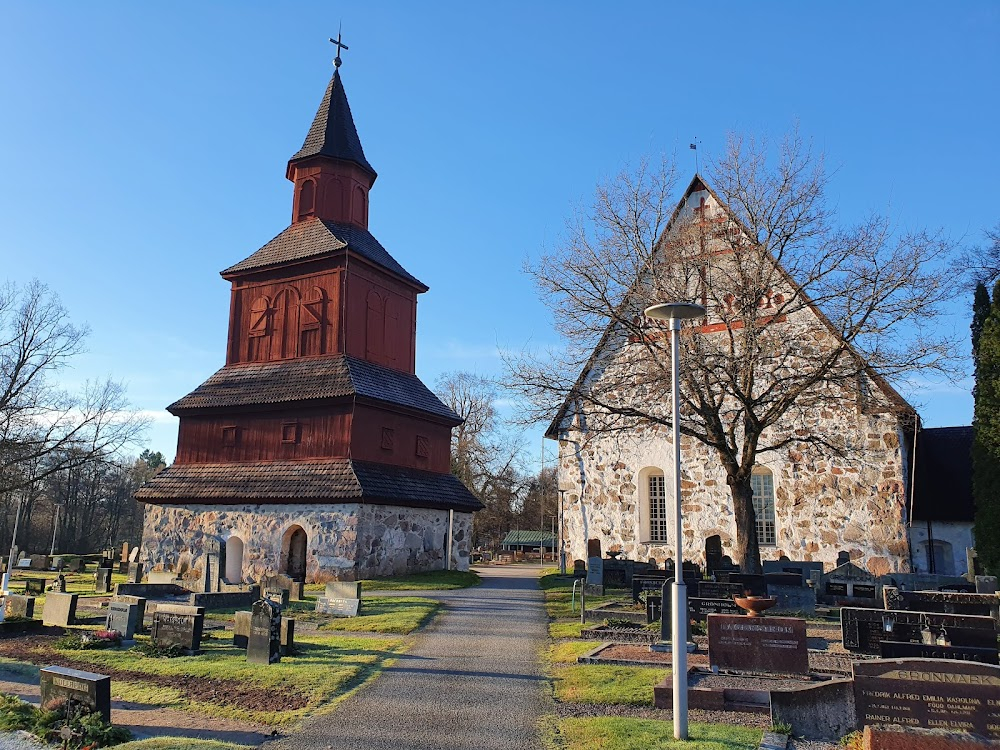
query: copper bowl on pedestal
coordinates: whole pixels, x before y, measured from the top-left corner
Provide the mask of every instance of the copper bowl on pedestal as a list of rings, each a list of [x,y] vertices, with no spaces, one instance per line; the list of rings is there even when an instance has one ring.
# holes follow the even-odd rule
[[[778,603],[776,597],[748,596],[734,596],[734,600],[737,605],[742,608],[748,610],[746,617],[760,617],[764,611],[773,607]]]

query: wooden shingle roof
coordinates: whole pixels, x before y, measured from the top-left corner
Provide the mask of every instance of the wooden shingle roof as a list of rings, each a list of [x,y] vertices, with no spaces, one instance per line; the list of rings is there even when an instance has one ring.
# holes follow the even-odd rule
[[[306,358],[269,362],[232,365],[221,368],[193,391],[167,407],[168,411],[176,416],[202,411],[226,408],[315,401],[356,396],[412,409],[429,414],[456,425],[463,421],[414,375],[345,355],[328,357]]]
[[[481,509],[482,505],[454,475],[405,469],[344,458],[319,461],[286,461],[243,463],[176,464],[162,471],[138,490],[135,496],[140,501],[156,504],[210,503],[215,504],[260,503],[265,504],[363,502],[420,507],[452,509],[471,512]]]
[[[393,273],[424,292],[430,288],[410,274],[398,263],[368,230],[353,225],[341,224],[313,217],[288,227],[250,256],[222,271],[221,275],[227,279],[237,274],[260,270],[285,263],[312,259],[339,252],[351,252]]]

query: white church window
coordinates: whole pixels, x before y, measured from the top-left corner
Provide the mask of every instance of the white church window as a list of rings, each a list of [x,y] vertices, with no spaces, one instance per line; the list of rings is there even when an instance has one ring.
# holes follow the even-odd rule
[[[666,503],[665,478],[663,474],[649,474],[648,479],[648,490],[650,533],[650,542],[668,542],[668,523]]]
[[[776,546],[776,530],[774,492],[773,476],[768,469],[756,469],[751,477],[751,485],[753,493],[753,502],[756,519],[756,527],[759,544],[763,546]]]

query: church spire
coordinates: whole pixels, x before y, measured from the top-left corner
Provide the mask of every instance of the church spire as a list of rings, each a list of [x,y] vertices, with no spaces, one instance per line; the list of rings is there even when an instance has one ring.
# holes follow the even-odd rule
[[[348,47],[341,42],[339,33],[337,40],[329,40],[338,46],[334,72],[302,146],[289,160],[286,176],[295,183],[295,195],[293,201],[293,224],[315,217],[340,223],[348,223],[367,228],[368,218],[368,192],[378,175],[366,158],[358,135],[339,70],[341,62],[340,51]]]

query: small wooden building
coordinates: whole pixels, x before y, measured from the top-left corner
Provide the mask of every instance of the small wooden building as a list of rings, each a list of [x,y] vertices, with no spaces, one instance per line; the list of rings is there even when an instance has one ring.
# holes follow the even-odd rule
[[[226,364],[193,391],[167,408],[180,419],[176,462],[139,490],[136,497],[147,504],[142,556],[149,569],[170,569],[187,578],[201,576],[209,553],[221,554],[220,573],[231,584],[279,571],[299,580],[349,579],[446,567],[449,548],[452,568],[468,567],[472,513],[482,506],[450,472],[450,435],[461,420],[415,376],[417,297],[429,288],[403,268],[368,230],[369,194],[377,175],[365,157],[339,73],[336,69],[303,145],[288,162],[286,176],[294,185],[291,225],[251,255],[221,272],[232,288]]]

